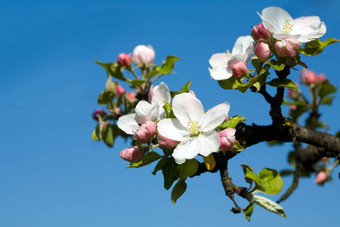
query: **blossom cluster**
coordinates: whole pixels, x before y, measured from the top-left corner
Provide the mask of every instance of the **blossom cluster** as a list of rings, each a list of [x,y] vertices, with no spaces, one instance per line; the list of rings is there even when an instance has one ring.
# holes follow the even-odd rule
[[[136,162],[141,159],[145,150],[142,144],[150,144],[156,141],[157,145],[164,149],[173,150],[172,155],[177,164],[181,164],[190,159],[194,159],[197,155],[208,156],[220,148],[224,151],[230,150],[235,143],[235,130],[220,131],[220,135],[215,129],[226,120],[230,107],[227,102],[220,104],[205,112],[202,104],[192,91],[185,93],[177,94],[171,102],[170,92],[167,85],[163,82],[156,86],[150,88],[148,95],[148,101],[141,100],[136,106],[135,111],[136,112],[120,117],[117,124],[119,128],[127,134],[134,136],[139,146],[125,149],[121,152],[121,157],[125,160],[132,162]],[[165,103],[171,104],[174,117],[170,118],[166,113],[163,107]]]
[[[326,31],[326,26],[320,19],[318,16],[301,17],[294,20],[287,11],[279,7],[269,7],[262,10],[262,14],[258,13],[263,22],[252,28],[251,35],[239,37],[236,41],[231,53],[228,50],[227,53],[219,53],[212,55],[209,61],[212,68],[209,68],[211,77],[216,80],[225,80],[231,78],[231,77],[240,78],[247,76],[248,72],[247,64],[254,52],[259,62],[265,62],[273,56],[276,56],[278,59],[283,58],[293,58],[298,55],[302,43],[308,42],[323,36]]]

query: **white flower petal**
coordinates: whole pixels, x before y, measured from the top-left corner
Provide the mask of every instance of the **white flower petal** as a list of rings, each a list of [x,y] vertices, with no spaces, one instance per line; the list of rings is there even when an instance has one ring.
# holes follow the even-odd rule
[[[143,100],[139,102],[138,103],[135,109],[136,116],[135,119],[138,122],[136,123],[142,124],[148,120],[152,121],[156,121],[158,119],[159,113],[159,106],[157,105],[152,105],[149,103]]]
[[[273,37],[278,40],[282,40],[286,38],[293,38],[297,40],[299,40],[301,36],[302,35],[298,35],[284,34],[274,34]]]
[[[299,42],[307,42],[318,38],[322,36],[326,33],[326,28],[325,23],[321,22],[320,17],[316,16],[310,16],[308,17],[301,17],[293,20],[293,25],[292,30],[289,34],[295,35],[293,34],[301,35],[301,37],[297,39]]]
[[[248,61],[253,52],[253,45],[254,39],[250,36],[240,36],[236,41],[232,51],[232,57],[237,56],[237,59],[242,60],[240,61],[246,62]]]
[[[215,152],[219,149],[220,145],[220,138],[218,132],[214,130],[213,130],[209,132],[203,133],[198,137],[195,139],[200,141],[200,147],[199,154],[200,154],[204,156],[207,156],[214,152]]]
[[[230,59],[230,56],[226,53],[217,53],[213,55],[212,55],[209,61],[210,65],[214,68],[225,68],[227,67],[227,63]]]
[[[177,95],[174,97],[172,105],[174,114],[179,121],[180,121],[183,126],[187,126],[188,122],[190,121],[194,121],[201,122],[203,119],[204,115],[204,111],[202,103],[196,98],[192,95],[188,93],[184,93]]]
[[[262,15],[259,14],[263,22],[263,25],[271,32],[275,34],[284,34],[283,27],[285,24],[287,19],[288,20],[292,21],[293,20],[289,13],[285,10],[279,7],[268,7],[262,10]]]
[[[126,133],[130,135],[134,135],[136,132],[140,127],[136,121],[135,118],[135,114],[130,114],[122,116],[118,119],[118,120],[117,124],[119,128],[125,132]]]
[[[213,79],[218,80],[222,80],[229,79],[232,75],[232,73],[228,72],[227,68],[219,68],[221,69],[215,68],[209,68],[210,74]]]
[[[159,106],[163,106],[165,101],[169,103],[170,103],[171,96],[170,93],[168,86],[164,83],[162,81],[159,85],[154,88],[155,90],[154,94],[152,98],[151,104],[158,104]]]
[[[177,164],[181,164],[185,162],[185,160],[192,159],[196,157],[197,156],[200,149],[200,141],[195,138],[189,138],[189,139],[178,144],[176,148],[174,150],[172,155],[175,160],[175,161]]]
[[[218,105],[207,111],[207,112],[204,116],[204,118],[201,124],[201,131],[203,132],[207,132],[213,130],[221,124],[226,118],[228,114],[230,107],[229,103],[226,102]]]
[[[176,141],[181,141],[186,140],[189,136],[187,128],[182,125],[177,119],[169,118],[167,119],[163,119],[159,121],[157,125],[157,129],[159,133],[160,134],[165,137]]]

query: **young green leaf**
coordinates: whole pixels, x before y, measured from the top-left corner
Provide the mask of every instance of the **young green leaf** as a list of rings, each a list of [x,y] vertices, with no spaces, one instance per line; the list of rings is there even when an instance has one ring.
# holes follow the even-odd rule
[[[187,189],[187,185],[184,179],[183,181],[182,179],[177,182],[172,190],[171,195],[171,200],[173,204],[175,204],[178,198],[183,195],[183,194],[186,190]]]
[[[285,78],[287,79],[282,80],[278,78],[276,78],[267,83],[271,86],[276,87],[280,87],[295,88],[296,86],[296,84],[292,80]]]
[[[281,215],[281,216],[286,218],[285,212],[284,211],[282,207],[273,201],[267,198],[261,196],[255,195],[254,196],[255,200],[254,201],[256,204],[268,210],[269,211],[273,212],[277,214]]]
[[[168,158],[167,159],[167,160],[165,164],[164,164],[162,168],[162,172],[164,177],[164,188],[167,190],[172,186],[173,182],[179,178],[179,172],[177,166],[179,165],[177,165],[172,157]]]
[[[145,154],[141,160],[142,161],[140,161],[136,163],[130,163],[130,165],[126,168],[138,168],[149,164],[161,158],[162,156],[155,152],[149,152]]]
[[[266,194],[277,194],[281,192],[283,186],[283,182],[279,172],[273,169],[263,168],[258,174],[259,179],[260,177],[261,182],[261,186],[262,186],[264,190],[259,190],[262,192]]]
[[[188,93],[190,91],[190,87],[192,82],[190,81],[184,85],[179,92],[180,93]]]
[[[187,160],[182,164],[178,166],[179,170],[179,175],[181,179],[184,179],[195,174],[197,171],[198,167],[198,163],[196,159],[189,159],[191,160]]]
[[[329,80],[327,80],[323,81],[320,85],[319,92],[318,90],[318,95],[322,98],[328,95],[336,92],[337,91],[337,87],[336,87],[329,83]]]
[[[163,74],[167,74],[171,73],[174,67],[174,63],[180,59],[181,58],[179,58],[175,56],[167,56],[166,60],[165,61],[160,68],[160,72]]]
[[[339,39],[331,38],[326,39],[328,40],[322,41],[321,41],[318,39],[313,40],[305,44],[304,48],[302,48],[298,51],[301,53],[307,56],[314,56],[319,54],[323,51],[325,47],[331,44],[336,43],[340,41]]]
[[[243,209],[242,210],[242,211],[244,214],[247,220],[250,222],[250,218],[253,212],[254,206],[254,200],[253,200]]]
[[[218,126],[222,130],[228,128],[234,128],[240,123],[246,120],[247,119],[241,116],[237,115],[233,117],[230,117],[228,120],[228,121],[225,122]]]

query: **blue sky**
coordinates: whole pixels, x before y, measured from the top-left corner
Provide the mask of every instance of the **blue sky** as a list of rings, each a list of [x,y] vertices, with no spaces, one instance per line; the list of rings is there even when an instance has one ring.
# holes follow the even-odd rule
[[[112,150],[103,144],[91,141],[91,133],[96,124],[91,118],[92,111],[101,107],[96,104],[97,96],[104,87],[106,75],[103,69],[94,63],[95,58],[104,62],[115,61],[120,52],[130,53],[137,44],[151,44],[156,52],[156,63],[160,63],[168,54],[181,57],[175,68],[176,74],[168,76],[163,79],[172,90],[176,90],[189,81],[193,82],[192,87],[206,109],[227,100],[231,105],[230,115],[241,115],[247,118],[247,123],[269,124],[268,106],[260,96],[249,92],[242,94],[237,91],[224,91],[208,74],[208,61],[211,55],[232,48],[237,37],[250,34],[252,26],[261,23],[256,11],[272,5],[284,7],[293,17],[317,15],[325,22],[328,29],[324,39],[331,37],[340,38],[340,2],[335,0],[291,1],[244,1],[240,2],[216,1],[82,1],[0,1],[0,73],[1,78],[0,101],[2,108],[0,115],[0,201],[0,224],[7,227],[30,226],[169,226],[205,226],[209,225],[254,226],[319,226],[324,223],[335,223],[338,219],[340,181],[333,175],[335,181],[322,187],[315,185],[312,178],[301,180],[299,189],[282,206],[286,209],[287,220],[256,206],[251,223],[247,222],[242,215],[234,215],[229,211],[232,206],[231,201],[224,196],[218,174],[207,174],[188,180],[188,189],[175,206],[170,202],[170,192],[164,189],[161,174],[152,175],[153,166],[137,169],[126,169],[127,163],[119,158],[119,152],[127,146],[120,138]],[[250,164],[257,172],[265,167],[281,169],[288,167],[286,157],[291,145],[269,148],[264,143],[244,151],[230,162],[230,173],[235,183],[245,185],[240,164]],[[314,72],[323,73],[336,85],[340,84],[337,72],[339,61],[340,44],[334,44],[318,56],[302,58]],[[330,133],[340,130],[338,118],[340,103],[336,97],[333,107],[323,107],[321,116],[330,126]],[[292,179],[284,178],[285,183],[284,190],[288,187]],[[291,79],[298,80],[298,71],[291,74]],[[243,201],[239,199],[240,205],[245,206]],[[279,197],[272,196],[273,201]]]

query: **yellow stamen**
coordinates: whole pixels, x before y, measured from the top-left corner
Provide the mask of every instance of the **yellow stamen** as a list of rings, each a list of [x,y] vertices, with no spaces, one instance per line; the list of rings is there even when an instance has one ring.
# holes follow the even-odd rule
[[[285,34],[289,34],[289,33],[292,29],[293,24],[290,22],[292,21],[287,18],[285,18],[285,24],[283,26],[283,30]]]
[[[195,137],[199,135],[200,134],[200,130],[201,126],[199,125],[197,121],[189,121],[187,124],[187,126],[189,133],[191,137]]]

